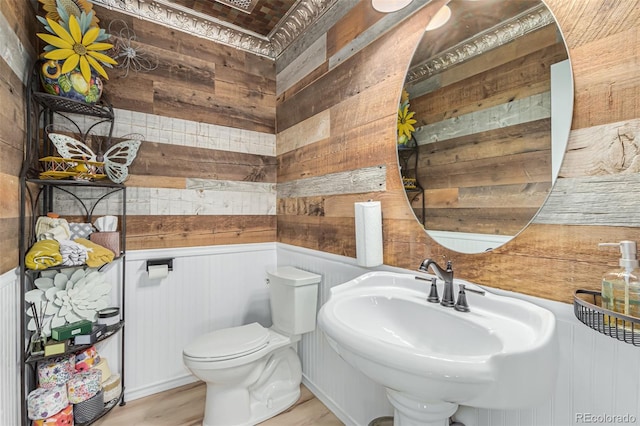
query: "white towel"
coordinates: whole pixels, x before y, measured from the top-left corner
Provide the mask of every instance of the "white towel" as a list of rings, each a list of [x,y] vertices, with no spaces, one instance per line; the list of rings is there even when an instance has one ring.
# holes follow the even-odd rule
[[[62,265],[67,266],[74,266],[81,265],[86,263],[87,257],[87,248],[82,245],[70,240],[64,240],[60,242],[60,253],[62,257]]]

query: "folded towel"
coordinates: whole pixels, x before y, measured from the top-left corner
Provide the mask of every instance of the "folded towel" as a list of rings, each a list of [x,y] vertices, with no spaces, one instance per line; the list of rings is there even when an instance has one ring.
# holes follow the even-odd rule
[[[64,240],[60,242],[60,251],[62,258],[62,265],[67,266],[73,266],[82,265],[86,262],[87,258],[87,248],[82,245],[70,240]]]
[[[70,230],[68,222],[64,219],[58,218],[53,218],[45,216],[40,216],[37,220],[35,228],[35,232],[37,240],[50,239],[54,239],[58,241],[67,240],[70,238]]]
[[[35,270],[45,269],[62,264],[62,256],[60,252],[60,245],[58,241],[54,240],[41,240],[34,243],[25,256],[25,264],[27,268]]]
[[[115,255],[112,251],[104,247],[94,243],[86,239],[82,238],[78,238],[73,241],[87,248],[87,257],[86,264],[90,267],[99,267],[105,264],[110,262],[114,260]]]

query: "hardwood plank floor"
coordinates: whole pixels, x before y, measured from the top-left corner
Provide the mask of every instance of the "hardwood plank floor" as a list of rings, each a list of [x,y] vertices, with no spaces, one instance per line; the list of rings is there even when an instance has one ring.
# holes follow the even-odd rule
[[[203,382],[198,382],[129,402],[123,407],[117,406],[106,416],[93,424],[101,426],[197,426],[202,424],[204,414],[205,394],[205,386]],[[319,401],[305,386],[301,384],[301,395],[296,404],[284,412],[260,424],[262,426],[343,426],[344,424]]]

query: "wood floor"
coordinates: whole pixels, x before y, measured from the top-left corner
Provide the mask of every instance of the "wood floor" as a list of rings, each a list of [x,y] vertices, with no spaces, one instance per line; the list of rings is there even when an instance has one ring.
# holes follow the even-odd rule
[[[94,424],[99,426],[197,426],[202,424],[204,414],[205,388],[203,382],[199,382],[129,402],[123,407],[117,406],[105,417]],[[282,413],[260,424],[262,426],[344,426],[305,386],[301,386],[301,396],[294,406]]]

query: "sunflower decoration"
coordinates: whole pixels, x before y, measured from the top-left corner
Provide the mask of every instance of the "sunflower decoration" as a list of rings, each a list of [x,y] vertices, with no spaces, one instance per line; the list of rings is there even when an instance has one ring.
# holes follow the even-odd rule
[[[409,95],[407,91],[403,90],[401,98],[401,102],[398,110],[397,127],[397,143],[400,145],[405,145],[410,140],[415,129],[413,125],[418,121],[413,118],[415,112],[409,110]]]
[[[43,10],[46,12],[46,17],[56,22],[68,22],[68,17],[72,15],[79,17],[83,11],[87,15],[93,11],[93,4],[87,0],[38,0],[42,5]],[[91,22],[91,26],[98,26],[99,20],[94,12]],[[46,26],[46,21],[44,23]]]
[[[112,48],[113,44],[102,42],[110,36],[97,25],[98,21],[92,8],[92,4],[86,0],[55,0],[55,12],[52,12],[54,0],[40,0],[47,13],[46,18],[37,17],[49,34],[37,33],[38,37],[47,43],[44,49],[43,58],[55,61],[64,61],[59,72],[63,74],[69,73],[78,67],[87,85],[91,80],[91,74],[93,69],[101,76],[108,80],[108,76],[104,67],[110,68],[118,63],[104,52]]]

